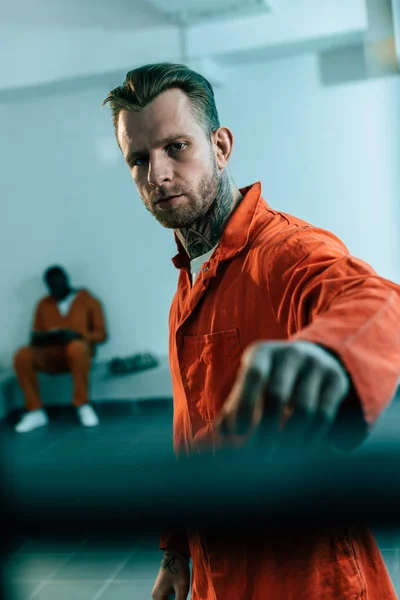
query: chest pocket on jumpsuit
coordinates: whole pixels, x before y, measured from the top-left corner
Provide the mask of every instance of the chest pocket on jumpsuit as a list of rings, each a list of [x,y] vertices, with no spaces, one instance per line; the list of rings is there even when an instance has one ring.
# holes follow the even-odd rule
[[[236,328],[207,334],[188,336],[184,336],[184,349],[182,359],[182,376],[194,435],[207,424],[212,423],[218,415],[225,401],[231,390],[241,363],[242,351],[240,344],[238,330]]]

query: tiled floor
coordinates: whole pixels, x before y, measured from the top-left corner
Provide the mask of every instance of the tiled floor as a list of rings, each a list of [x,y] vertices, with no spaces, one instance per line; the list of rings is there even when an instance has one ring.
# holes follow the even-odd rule
[[[161,553],[158,549],[158,539],[131,542],[131,547],[109,547],[104,543],[90,545],[90,538],[85,542],[77,543],[75,548],[69,547],[70,552],[66,553],[63,543],[57,547],[53,544],[49,548],[40,547],[28,542],[9,558],[4,567],[4,576],[7,591],[4,597],[8,600],[70,600],[86,598],[90,600],[104,600],[108,598],[141,600],[151,598],[151,591],[159,568]]]
[[[156,535],[138,537],[134,539],[120,537],[112,542],[107,536],[86,531],[79,537],[64,538],[57,543],[53,540],[25,537],[15,540],[14,550],[3,560],[4,599],[12,600],[150,600],[152,588],[160,565],[161,553],[158,549],[158,539]],[[8,467],[17,472],[28,465],[32,468],[51,466],[67,454],[71,462],[87,463],[128,464],[145,453],[158,453],[156,440],[171,440],[172,410],[169,406],[155,405],[150,408],[134,408],[130,403],[112,408],[107,405],[100,406],[98,410],[102,425],[92,430],[85,430],[78,425],[72,409],[50,412],[51,422],[49,427],[24,435],[14,434],[10,423],[0,424],[2,443],[1,457],[6,457]],[[395,530],[376,530],[376,537],[395,586],[400,592],[400,527]],[[386,442],[399,441],[400,421],[400,402],[396,402],[382,418],[371,439],[380,439]]]

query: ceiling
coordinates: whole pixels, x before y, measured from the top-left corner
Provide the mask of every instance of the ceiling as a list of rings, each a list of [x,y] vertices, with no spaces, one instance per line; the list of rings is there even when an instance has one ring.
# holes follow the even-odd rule
[[[266,14],[277,7],[278,0],[174,0],[146,0],[149,4],[155,7],[173,23],[182,26],[188,26],[211,21],[245,17],[252,15],[261,15]]]
[[[373,51],[364,54],[372,60],[380,53],[379,44],[382,39],[393,55],[395,65],[399,64],[394,48],[399,52],[398,45],[387,43],[394,38],[391,5],[399,0],[0,0],[0,90],[7,93],[11,90],[53,84],[130,70],[141,64],[153,62],[184,62],[205,75],[215,85],[222,84],[225,72],[239,64],[304,53],[318,53],[347,46],[358,46],[362,51],[368,42],[373,44]],[[189,27],[176,27],[171,15],[183,10],[191,15]],[[200,18],[199,8],[206,10],[208,16]]]
[[[2,26],[10,26],[57,27],[61,28],[76,27],[98,27],[106,29],[136,29],[148,27],[152,27],[179,22],[179,15],[192,24],[200,21],[266,13],[281,0],[111,0],[0,0],[0,22]],[[291,0],[282,0],[287,2]]]
[[[156,8],[144,0],[0,0],[0,22],[2,26],[17,27],[31,27],[80,28],[125,29],[133,30],[160,26],[168,23],[167,18]]]

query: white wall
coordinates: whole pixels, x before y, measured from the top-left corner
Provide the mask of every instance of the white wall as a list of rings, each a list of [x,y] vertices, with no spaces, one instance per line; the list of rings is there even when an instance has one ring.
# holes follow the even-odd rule
[[[109,113],[99,107],[109,89],[100,87],[69,95],[50,97],[1,106],[1,128],[5,133],[0,142],[2,163],[1,196],[7,212],[2,211],[0,226],[0,247],[2,282],[0,301],[0,317],[1,325],[0,364],[9,364],[13,350],[27,339],[33,306],[45,290],[40,278],[44,270],[50,263],[61,263],[69,270],[74,284],[87,286],[104,302],[111,336],[108,344],[102,348],[102,357],[148,350],[166,354],[168,305],[175,290],[175,268],[169,259],[176,253],[176,247],[170,232],[159,226],[143,206],[114,140]],[[110,157],[108,162],[100,156]]]
[[[385,277],[400,281],[400,76],[323,87],[320,82],[320,66],[317,56],[303,56],[255,65],[239,72],[231,88],[218,90],[218,101],[223,108],[221,116],[226,124],[232,124],[237,144],[232,157],[232,172],[238,185],[245,185],[253,181],[262,180],[264,197],[273,208],[294,214],[314,224],[331,230],[345,242],[353,254],[368,262]]]
[[[167,352],[167,326],[169,306],[176,286],[177,272],[169,259],[176,253],[172,232],[162,228],[143,207],[114,141],[109,113],[99,107],[110,86],[88,81],[87,88],[72,92],[27,96],[18,102],[0,98],[0,157],[2,168],[0,183],[1,212],[0,227],[0,266],[2,281],[0,293],[0,365],[7,366],[16,347],[26,342],[34,304],[44,291],[40,275],[50,263],[60,262],[70,271],[74,284],[88,286],[105,304],[111,338],[99,356],[104,358],[147,350],[163,354]],[[397,166],[400,162],[399,119],[400,81],[399,77],[324,87],[320,83],[318,59],[312,55],[238,67],[227,86],[216,90],[221,120],[234,131],[236,143],[231,166],[237,185],[243,186],[258,180],[263,181],[264,197],[273,207],[296,215],[333,231],[345,241],[353,253],[366,260],[386,277],[400,281],[399,202],[400,181]]]

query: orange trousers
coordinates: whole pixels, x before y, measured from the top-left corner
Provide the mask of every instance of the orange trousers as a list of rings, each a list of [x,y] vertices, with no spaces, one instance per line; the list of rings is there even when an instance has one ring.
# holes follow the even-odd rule
[[[25,406],[28,411],[40,409],[43,405],[39,392],[39,387],[37,373],[42,372],[53,374],[72,373],[74,388],[73,405],[77,407],[88,402],[89,378],[91,363],[91,349],[85,341],[75,340],[64,346],[33,347],[29,346],[21,348],[14,356],[14,369],[25,398]]]

